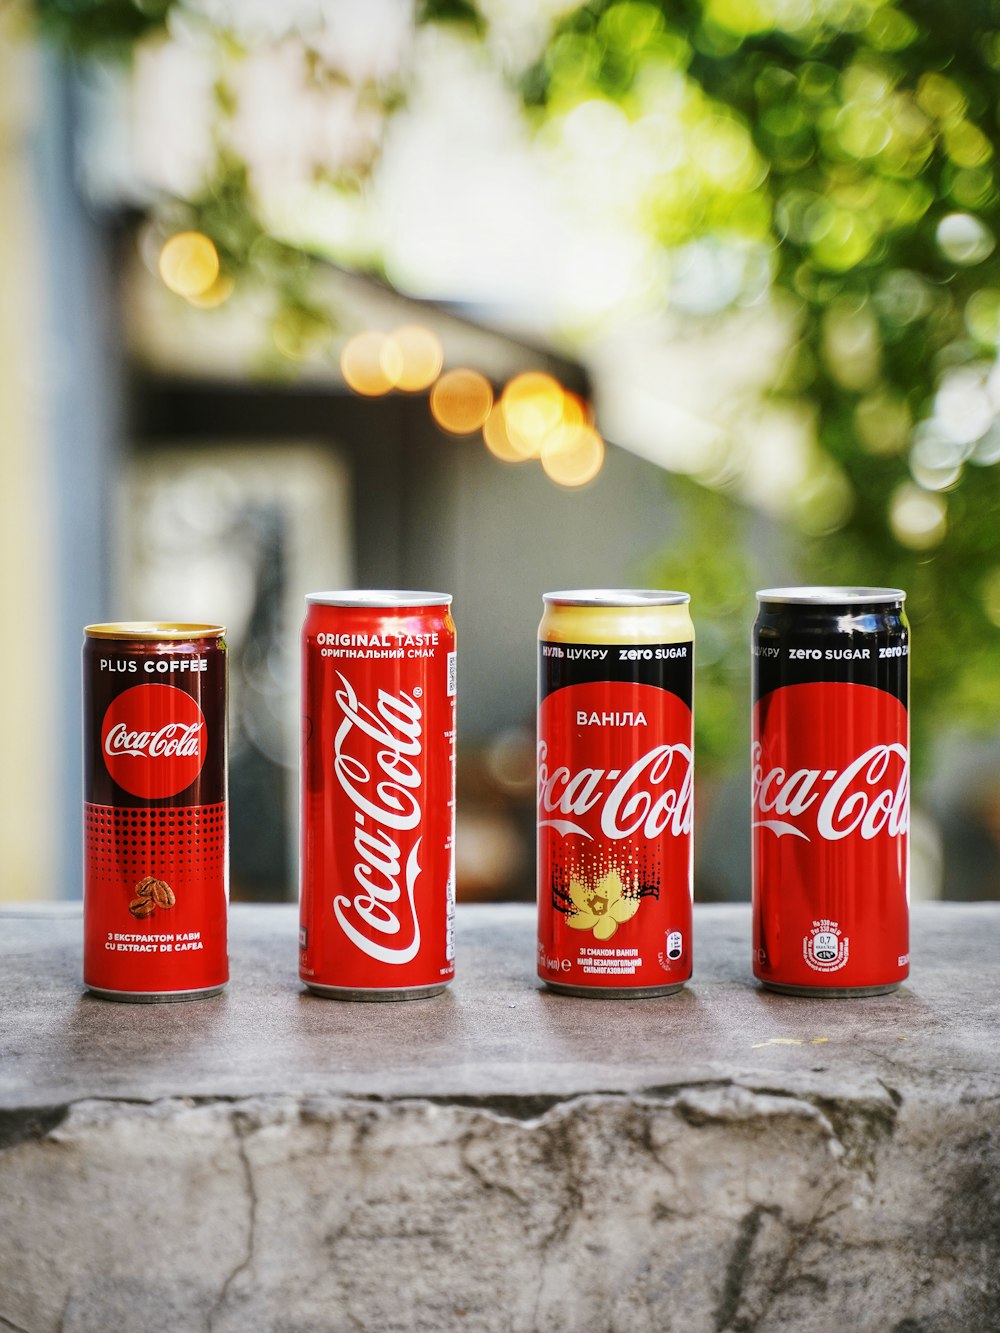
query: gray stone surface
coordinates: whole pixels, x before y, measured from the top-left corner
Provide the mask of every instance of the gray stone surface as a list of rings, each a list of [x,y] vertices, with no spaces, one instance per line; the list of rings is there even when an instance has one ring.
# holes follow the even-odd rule
[[[447,996],[394,1006],[341,1004],[305,995],[295,979],[295,913],[288,907],[234,909],[231,988],[222,998],[179,1006],[115,1006],[84,995],[79,984],[80,918],[70,909],[0,910],[0,1330],[316,1333],[475,1330],[491,1333],[735,1333],[985,1333],[1000,1328],[1000,972],[1000,906],[920,906],[914,913],[914,980],[894,996],[858,1001],[804,1001],[762,993],[749,979],[749,911],[735,906],[697,909],[695,983],[680,996],[635,1002],[578,1000],[544,993],[533,980],[533,913],[515,905],[459,910],[459,979]]]

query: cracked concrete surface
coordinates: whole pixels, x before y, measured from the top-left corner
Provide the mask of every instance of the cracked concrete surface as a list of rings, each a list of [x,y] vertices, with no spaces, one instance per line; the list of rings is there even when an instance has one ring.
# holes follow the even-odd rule
[[[80,995],[78,921],[70,912],[0,913],[5,1024],[0,1040],[0,1328],[37,1333],[186,1333],[411,1333],[828,1333],[987,1333],[1000,1327],[1000,1061],[996,1053],[998,1006],[989,970],[1000,933],[1000,908],[924,908],[915,915],[915,978],[905,992],[873,1001],[799,1002],[758,992],[744,976],[749,920],[744,908],[699,909],[695,984],[687,995],[646,1002],[591,1002],[544,995],[531,982],[532,913],[516,906],[459,912],[460,981],[450,997],[396,1007],[343,1005],[302,996],[294,979],[294,917],[290,908],[234,911],[232,991],[224,1000],[159,1009],[101,1004]]]

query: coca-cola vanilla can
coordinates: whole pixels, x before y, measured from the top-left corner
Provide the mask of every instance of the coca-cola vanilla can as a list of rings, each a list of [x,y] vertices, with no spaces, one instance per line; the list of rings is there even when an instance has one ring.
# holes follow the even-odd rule
[[[625,997],[667,995],[680,989],[692,973],[693,754],[692,699],[694,636],[687,593],[639,589],[591,589],[547,593],[539,632],[537,774],[538,974],[551,989],[580,996]]]
[[[303,712],[300,977],[310,990],[322,996],[353,1000],[400,1000],[439,994],[454,976],[456,639],[450,595],[432,591],[352,591],[310,593],[302,638]]]
[[[796,995],[833,996],[874,995],[894,990],[908,975],[909,779],[908,671],[909,631],[901,589],[862,587],[795,587],[762,589],[752,643],[753,708],[751,753],[752,817],[753,967],[756,976],[767,988]]]
[[[227,655],[223,626],[187,623],[125,622],[87,625],[83,650],[84,866],[84,984],[98,996],[121,1001],[175,1001],[208,997],[221,991],[228,979]]]

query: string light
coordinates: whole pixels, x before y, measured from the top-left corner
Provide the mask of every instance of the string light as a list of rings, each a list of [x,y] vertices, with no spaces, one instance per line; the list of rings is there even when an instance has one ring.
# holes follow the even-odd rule
[[[354,336],[343,346],[340,357],[340,369],[345,381],[351,389],[362,395],[372,397],[384,395],[394,387],[394,379],[383,363],[386,338],[381,332],[365,331]],[[391,354],[385,357],[391,371],[396,368]]]
[[[382,368],[397,388],[409,392],[417,392],[428,389],[440,375],[443,364],[443,350],[440,340],[430,329],[417,325],[406,325],[393,330],[385,339],[380,356]]]
[[[474,370],[460,368],[446,372],[435,383],[430,396],[430,409],[435,420],[442,429],[454,434],[469,434],[482,428],[489,417],[493,402],[493,389],[485,376]]]
[[[182,232],[171,236],[162,247],[159,258],[158,267],[162,281],[174,293],[190,300],[200,297],[211,289],[219,276],[220,264],[217,250],[210,238],[199,232]]]
[[[581,424],[564,427],[548,437],[542,447],[541,456],[542,467],[550,479],[566,487],[582,486],[597,476],[603,464],[605,451],[603,439],[591,426]]]

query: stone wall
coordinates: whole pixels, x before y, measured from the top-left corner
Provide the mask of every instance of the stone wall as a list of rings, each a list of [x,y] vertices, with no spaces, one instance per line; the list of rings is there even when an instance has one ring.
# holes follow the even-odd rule
[[[1000,909],[925,908],[914,937],[936,945],[936,961],[902,993],[874,1001],[802,1002],[764,995],[747,984],[730,961],[747,918],[743,908],[699,912],[699,980],[684,997],[627,1003],[565,1000],[536,990],[521,965],[533,937],[528,909],[467,909],[459,918],[466,967],[452,997],[403,1006],[350,1006],[303,997],[283,962],[295,927],[290,908],[235,913],[233,964],[259,950],[273,965],[252,969],[221,1002],[165,1007],[107,1005],[79,995],[68,915],[47,922],[67,956],[16,1016],[4,1044],[0,1145],[0,1327],[38,1332],[323,1333],[469,1330],[523,1333],[981,1333],[1000,1328],[1000,1085],[989,974],[977,968],[1000,924]],[[5,978],[30,969],[40,917],[6,921]],[[205,1037],[221,1024],[228,1044],[242,1027],[246,1064],[205,1061]],[[344,1039],[359,1023],[384,1035],[363,1053]],[[596,1058],[589,1068],[577,1058],[589,1034]]]

